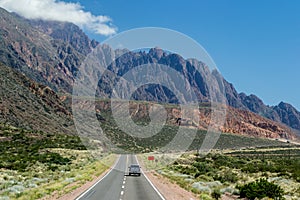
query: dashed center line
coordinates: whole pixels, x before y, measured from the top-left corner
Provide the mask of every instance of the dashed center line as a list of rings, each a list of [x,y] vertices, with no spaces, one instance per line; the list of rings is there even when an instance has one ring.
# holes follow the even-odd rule
[[[121,187],[122,189],[120,195],[121,195],[120,200],[122,200],[122,196],[124,195],[124,191],[126,180],[126,176],[124,173],[123,183]],[[128,158],[127,157],[127,159],[128,159]]]

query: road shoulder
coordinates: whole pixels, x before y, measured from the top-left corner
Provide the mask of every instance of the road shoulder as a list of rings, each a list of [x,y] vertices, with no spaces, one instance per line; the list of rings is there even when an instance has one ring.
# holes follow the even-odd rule
[[[58,192],[56,191],[50,195],[47,196],[40,199],[41,200],[73,200],[75,199],[90,188],[100,180],[107,174],[109,173],[114,166],[116,164],[112,164],[111,167],[109,167],[98,176],[94,176],[92,180],[86,182],[79,187],[75,189],[68,193],[62,195]],[[65,189],[67,188],[71,188],[77,184],[77,181],[66,186]],[[109,162],[115,163],[118,159],[118,157],[116,156],[112,156],[113,160]]]
[[[189,191],[187,191],[176,184],[171,182],[168,178],[165,177],[153,170],[149,171],[144,170],[144,173],[148,178],[151,182],[158,190],[164,197],[165,199],[170,200],[179,200],[177,199],[186,200],[194,200],[199,199],[195,194]],[[142,159],[138,159],[140,164],[143,169],[146,169]]]
[[[91,181],[87,182],[80,187],[76,189],[70,193],[66,194],[63,196],[57,199],[60,200],[73,200],[75,199],[91,187],[102,178],[108,173],[110,172],[111,168],[108,168],[107,170],[103,172],[100,176],[96,177]]]

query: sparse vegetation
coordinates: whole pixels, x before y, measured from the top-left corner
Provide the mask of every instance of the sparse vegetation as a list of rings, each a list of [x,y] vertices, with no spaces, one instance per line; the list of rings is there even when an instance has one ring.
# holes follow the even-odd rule
[[[299,178],[300,154],[299,155],[300,146],[289,146],[291,147],[281,146],[283,147],[251,148],[243,150],[229,150],[223,151],[217,150],[213,151],[207,155],[202,155],[198,153],[189,153],[182,155],[179,159],[157,171],[171,180],[175,182],[180,186],[201,196],[208,195],[212,198],[217,199],[224,194],[236,195],[250,199],[266,197],[276,199],[300,199],[299,189],[300,185]]]
[[[105,158],[109,154],[103,154],[103,158],[105,162],[100,161],[91,156],[90,152],[83,146],[79,137],[70,135],[44,133],[39,131],[28,130],[16,128],[5,124],[0,124],[0,143],[1,147],[0,152],[0,196],[8,199],[38,199],[50,195],[52,195],[54,191],[58,197],[79,187],[86,182],[89,181],[103,173],[113,161],[115,158],[110,156]]]
[[[156,151],[165,146],[175,137],[178,132],[178,126],[170,124],[165,125],[160,132],[151,137],[147,138],[139,137],[133,137],[129,134],[125,133],[119,128],[114,120],[110,109],[100,111],[102,112],[97,114],[97,118],[101,123],[101,127],[108,138],[118,147],[127,151],[140,153],[151,152]],[[214,148],[217,149],[237,149],[251,147],[255,146],[259,147],[274,146],[290,146],[290,144],[280,142],[280,141],[265,139],[250,137],[241,136],[234,134],[225,134],[221,134],[221,135]],[[200,148],[206,136],[206,131],[202,130],[198,130],[196,135],[192,143],[187,150],[195,150]],[[134,119],[135,123],[139,125],[144,126],[148,125],[149,118],[145,117],[146,118]],[[189,128],[185,128],[186,135],[193,135],[194,130]],[[169,105],[163,105],[166,106],[171,106]],[[101,109],[100,107],[97,109]]]
[[[77,136],[73,136],[64,134],[46,134],[39,131],[30,131],[22,129],[13,128],[7,125],[1,125],[0,134],[4,141],[1,142],[0,157],[0,168],[12,170],[16,170],[22,172],[26,171],[27,167],[35,164],[38,162],[45,164],[49,170],[55,171],[59,165],[65,165],[70,163],[71,159],[62,157],[60,154],[51,152],[45,149],[52,148],[59,148],[79,150],[84,150],[86,149],[84,145],[82,145],[80,138]]]

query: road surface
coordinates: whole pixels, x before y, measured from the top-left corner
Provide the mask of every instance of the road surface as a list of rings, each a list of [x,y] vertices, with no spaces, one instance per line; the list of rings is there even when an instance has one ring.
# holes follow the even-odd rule
[[[112,170],[98,182],[92,187],[77,198],[76,200],[164,200],[164,198],[156,191],[152,185],[147,179],[143,173],[142,173],[140,177],[136,176],[128,176],[128,166],[132,164],[138,164],[136,156],[132,155],[121,155]]]

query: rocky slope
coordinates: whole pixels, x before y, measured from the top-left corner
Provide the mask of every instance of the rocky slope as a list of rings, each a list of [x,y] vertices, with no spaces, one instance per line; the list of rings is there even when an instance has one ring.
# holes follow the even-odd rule
[[[230,106],[244,110],[248,110],[260,115],[261,116],[270,119],[279,123],[282,123],[290,127],[299,133],[300,129],[300,112],[296,110],[293,106],[287,103],[281,102],[275,106],[269,106],[264,104],[263,101],[256,96],[252,94],[248,96],[242,92],[238,94],[234,87],[225,80],[224,79],[225,87],[225,92],[227,97],[228,103]]]
[[[264,138],[293,140],[296,139],[296,136],[290,128],[281,124],[268,119],[262,117],[252,112],[244,110],[228,107],[224,125],[217,127],[219,131],[227,133],[234,133],[248,136]],[[196,128],[200,129],[205,130],[210,126],[211,118],[211,110],[206,104],[202,104],[198,110],[190,111],[192,112],[193,120],[192,118],[181,119],[180,125],[191,128]],[[149,111],[154,104],[149,102],[147,103],[139,102],[131,102],[129,105],[129,109],[130,115],[133,120],[140,120],[149,121]],[[178,119],[182,117],[182,113],[179,107],[170,104],[166,105],[163,104],[166,110],[167,114],[167,118],[166,120],[167,124],[171,124],[179,127]],[[97,112],[100,116],[104,112],[111,112],[110,102],[106,101],[98,101],[96,106]],[[119,107],[122,107],[122,102],[119,102]],[[193,119],[198,119],[200,120],[198,122]]]
[[[10,68],[0,64],[0,122],[5,123],[24,128],[44,131],[50,133],[61,133],[74,134],[74,129],[71,112],[51,88],[39,84],[30,80],[30,79]]]
[[[293,106],[287,103],[281,102],[279,105],[272,107],[272,111],[276,112],[277,115],[270,116],[271,119],[282,122],[282,123],[291,125],[291,127],[295,129],[300,130],[300,125],[299,121],[300,121],[299,115],[300,117],[300,112],[296,110]]]
[[[97,42],[89,39],[76,25],[69,23],[37,21],[30,21],[8,12],[1,8],[0,9],[0,62],[8,66],[18,70],[33,80],[41,84],[48,86],[55,91],[71,93],[75,77],[78,72],[80,66],[86,57],[98,44]],[[205,82],[208,76],[217,75],[210,72],[204,63],[194,60],[186,60],[179,55],[167,53],[162,50],[157,48],[153,48],[148,52],[143,51],[139,52],[128,52],[123,56],[117,59],[109,68],[110,72],[115,75],[110,76],[106,75],[99,83],[98,96],[105,97],[111,93],[111,84],[115,83],[118,77],[123,75],[136,66],[149,63],[168,65],[174,69],[182,73],[185,78],[191,84],[192,88],[200,102],[205,102],[209,101],[209,93],[208,86]],[[247,96],[243,93],[239,93],[235,90],[234,86],[223,79],[226,96],[229,106],[236,108],[253,112],[270,119],[287,125],[295,129],[300,130],[300,113],[290,105],[285,103],[281,103],[276,106],[266,106],[263,101],[254,95]],[[161,86],[152,85],[139,88],[133,95],[134,99],[174,103],[179,101],[168,89]],[[105,56],[114,56],[120,54],[121,50],[114,51],[108,47],[102,46]],[[200,73],[196,71],[197,66],[200,70]]]
[[[14,14],[9,13],[0,7],[0,62],[19,70],[27,76],[36,81],[45,85],[47,85],[56,90],[71,92],[74,76],[86,54],[90,52],[93,46],[98,43],[89,40],[78,27],[72,24],[68,23],[48,22],[42,23],[39,21],[28,21]],[[56,29],[50,28],[51,27],[57,27]]]

